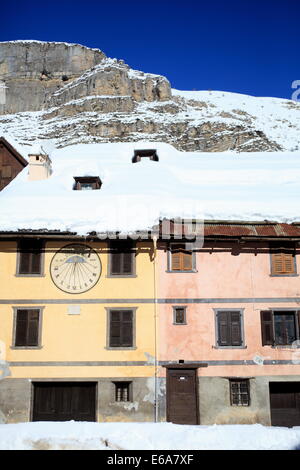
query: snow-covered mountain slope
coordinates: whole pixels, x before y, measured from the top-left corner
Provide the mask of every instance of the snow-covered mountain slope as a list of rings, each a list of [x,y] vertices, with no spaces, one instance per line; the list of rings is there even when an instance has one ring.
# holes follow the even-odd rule
[[[0,135],[9,135],[22,144],[30,143],[35,140],[53,139],[58,147],[80,143],[105,142],[160,141],[173,144],[178,149],[188,151],[220,152],[231,150],[239,152],[272,151],[295,151],[300,149],[300,103],[291,100],[254,97],[240,94],[216,91],[180,91],[172,89],[166,77],[133,70],[122,61],[108,58],[99,50],[61,43],[44,43],[36,41],[17,41],[8,43],[0,43],[0,78],[6,85],[6,105],[0,106]],[[43,55],[43,71],[37,60]],[[23,112],[11,113],[16,109]]]

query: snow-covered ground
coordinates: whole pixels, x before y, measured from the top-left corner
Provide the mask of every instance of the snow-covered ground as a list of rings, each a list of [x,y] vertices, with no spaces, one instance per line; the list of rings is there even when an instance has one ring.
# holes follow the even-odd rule
[[[72,449],[119,450],[216,450],[291,450],[300,447],[300,427],[291,428],[275,427],[266,427],[258,424],[250,425],[227,425],[195,426],[177,425],[169,423],[99,423],[77,422],[38,422],[0,425],[0,450],[49,450]]]

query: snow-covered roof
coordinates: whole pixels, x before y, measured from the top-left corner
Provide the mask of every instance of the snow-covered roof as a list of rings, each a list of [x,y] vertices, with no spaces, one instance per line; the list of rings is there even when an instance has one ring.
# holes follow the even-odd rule
[[[53,173],[49,179],[37,181],[28,181],[28,166],[0,193],[0,231],[35,230],[55,230],[76,232],[82,236],[91,232],[122,231],[128,232],[149,229],[163,217],[172,218],[179,217],[212,220],[223,220],[296,222],[300,220],[299,208],[300,192],[300,152],[252,153],[238,153],[228,152],[216,153],[180,152],[169,144],[148,142],[97,144],[79,144],[58,149],[45,141],[42,145],[44,150],[49,151],[52,162]],[[85,191],[73,191],[74,176],[99,176],[102,182],[101,190]],[[158,162],[143,158],[141,162],[133,164],[132,159],[135,149],[157,149]]]

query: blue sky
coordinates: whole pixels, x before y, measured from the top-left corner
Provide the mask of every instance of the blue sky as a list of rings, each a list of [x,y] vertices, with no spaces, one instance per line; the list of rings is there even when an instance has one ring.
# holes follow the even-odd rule
[[[1,4],[1,17],[0,40],[31,39],[79,43],[91,47],[98,47],[110,57],[122,59],[132,67],[144,71],[165,75],[170,81],[173,88],[189,90],[222,90],[261,96],[270,96],[290,98],[293,91],[290,84],[295,80],[300,80],[300,0],[204,0],[150,0],[115,0],[110,2],[101,0],[72,1],[68,0],[59,1],[11,0]]]

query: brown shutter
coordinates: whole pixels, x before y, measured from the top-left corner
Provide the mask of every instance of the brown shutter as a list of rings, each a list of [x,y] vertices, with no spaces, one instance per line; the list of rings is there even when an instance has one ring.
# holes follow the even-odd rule
[[[20,252],[19,274],[26,274],[30,272],[30,259],[31,257],[29,252]]]
[[[230,316],[231,337],[231,345],[234,346],[239,346],[242,344],[241,327],[241,316],[240,312],[228,312]]]
[[[112,310],[111,312],[110,310],[110,347],[119,347],[121,344],[121,311]]]
[[[18,310],[16,316],[16,325],[15,342],[15,346],[26,346],[27,344],[27,330],[28,314],[28,310]]]
[[[182,244],[171,245],[171,270],[174,271],[191,271],[193,268],[193,256],[191,251],[186,251],[185,246],[186,245],[182,243]]]
[[[230,344],[230,335],[229,320],[228,322],[229,317],[228,312],[218,312],[217,316],[218,332],[218,345],[221,346],[229,346]]]
[[[182,255],[183,255],[183,270],[192,270],[193,267],[192,262],[192,252],[185,251]]]
[[[34,309],[30,310],[21,309],[17,311],[16,322],[16,331],[15,346],[38,346],[39,326],[39,310]]]
[[[294,274],[295,272],[295,260],[293,254],[284,253],[284,263],[285,273],[288,274]]]
[[[123,242],[115,241],[117,242],[111,243],[111,247],[113,251],[111,254],[111,274],[114,275],[123,275],[121,274],[127,275],[132,274],[133,270],[133,252],[132,250],[133,246],[131,241],[127,242]]]
[[[132,274],[133,256],[131,252],[125,252],[121,255],[123,255],[123,259],[122,268],[124,274]]]
[[[271,310],[264,310],[266,311],[261,311],[261,325],[262,341],[262,345],[272,345],[274,344],[273,323],[273,315]]]
[[[294,257],[292,253],[281,252],[279,253],[272,253],[271,257],[272,261],[272,274],[276,275],[289,274],[295,274],[295,261]]]
[[[41,246],[34,246],[31,255],[31,267],[30,272],[33,274],[37,274],[41,273]]]
[[[111,274],[121,274],[121,253],[112,253],[111,256]]]
[[[37,310],[29,310],[28,313],[28,317],[27,338],[27,346],[38,346],[38,342],[39,322],[39,311]]]
[[[182,253],[180,252],[171,252],[171,270],[174,271],[179,271],[181,270],[182,262]]]
[[[19,274],[41,274],[41,266],[42,244],[42,240],[31,240],[25,239],[20,242],[20,251]]]
[[[122,311],[122,321],[121,330],[122,334],[121,335],[122,339],[121,344],[124,347],[132,347],[133,345],[133,312],[130,310],[126,311]]]

